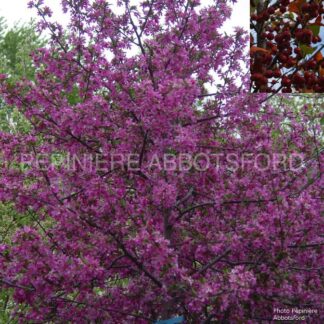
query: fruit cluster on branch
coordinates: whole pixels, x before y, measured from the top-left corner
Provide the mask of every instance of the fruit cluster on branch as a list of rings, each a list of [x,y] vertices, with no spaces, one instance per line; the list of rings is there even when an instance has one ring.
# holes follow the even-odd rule
[[[281,92],[286,93],[295,92],[320,93],[324,92],[324,65],[323,52],[324,44],[320,34],[323,23],[324,5],[321,1],[313,0],[280,0],[274,3],[268,1],[258,0],[251,3],[251,78],[252,82],[251,87],[251,92],[267,92],[276,93]]]

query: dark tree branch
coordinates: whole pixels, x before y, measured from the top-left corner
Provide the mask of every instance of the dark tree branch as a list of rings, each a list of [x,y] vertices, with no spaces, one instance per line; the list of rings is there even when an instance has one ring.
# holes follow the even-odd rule
[[[230,247],[229,249],[228,247],[221,255],[217,256],[204,266],[195,273],[198,274],[198,275],[203,273],[208,269],[218,262],[224,257],[228,255],[231,251]]]

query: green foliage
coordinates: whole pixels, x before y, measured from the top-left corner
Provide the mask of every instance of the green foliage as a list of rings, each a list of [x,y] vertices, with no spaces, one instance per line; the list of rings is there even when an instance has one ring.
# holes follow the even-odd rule
[[[78,87],[76,86],[74,86],[71,92],[66,95],[68,100],[68,103],[71,105],[75,105],[82,102],[82,100],[80,96]]]
[[[18,213],[14,208],[13,204],[0,204],[0,244],[11,244],[12,237],[16,230],[30,223],[28,215]],[[11,313],[13,309],[17,306],[13,301],[12,294],[12,289],[8,288],[0,290],[0,323],[14,323],[18,322],[11,318]]]
[[[0,323],[15,323],[18,321],[13,321],[10,317],[10,312],[9,310],[13,308],[12,295],[12,289],[8,289],[4,290],[0,290]]]
[[[26,133],[30,130],[30,126],[28,122],[24,117],[15,107],[8,106],[0,99],[0,130],[3,131],[12,133],[13,132],[17,132]]]
[[[7,205],[0,204],[0,225],[1,223],[0,230],[0,244],[4,243],[9,244],[11,240],[12,235],[17,227],[21,227],[28,224],[29,222],[27,217],[16,212],[13,205],[11,204],[5,204]]]
[[[45,44],[45,40],[40,37],[35,31],[35,27],[33,22],[23,25],[7,29],[4,18],[0,18],[0,74],[6,74],[9,78],[9,82],[13,84],[20,79],[25,78],[33,80],[35,73],[35,69],[30,54],[35,50]],[[23,116],[13,107],[7,106],[0,97],[0,130],[8,132],[28,132],[29,128],[29,124]]]
[[[44,40],[36,33],[33,21],[28,24],[20,26],[16,26],[8,30],[5,27],[5,25],[2,18],[2,28],[0,22],[0,73],[6,73],[13,79],[19,79],[23,77],[32,80],[34,77],[34,67],[30,55],[33,51],[45,44]]]
[[[311,24],[312,25],[308,25],[307,28],[308,29],[312,30],[312,31],[314,35],[314,36],[318,36],[320,32],[321,25]]]
[[[300,47],[302,51],[303,57],[305,57],[307,55],[313,54],[315,50],[315,48],[309,46],[304,44],[300,44]]]

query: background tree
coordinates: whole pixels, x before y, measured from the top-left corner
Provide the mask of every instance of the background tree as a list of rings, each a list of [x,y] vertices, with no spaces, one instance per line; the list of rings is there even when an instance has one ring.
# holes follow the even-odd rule
[[[29,80],[33,80],[35,73],[35,69],[31,57],[32,52],[45,44],[45,40],[41,38],[39,34],[35,31],[35,26],[33,22],[20,26],[18,25],[10,29],[6,28],[5,19],[1,17],[0,28],[0,75],[5,73],[13,84],[18,80],[27,78]],[[0,100],[0,129],[7,131],[13,132],[19,129],[27,131],[28,127],[28,121],[13,107],[4,103],[3,100]]]
[[[30,133],[1,133],[2,160],[0,183],[0,201],[13,203],[18,212],[37,216],[38,221],[17,231],[11,244],[1,244],[1,286],[13,288],[15,301],[27,307],[14,315],[23,322],[67,322],[148,323],[182,314],[188,323],[230,322],[272,320],[274,307],[319,307],[322,264],[320,250],[322,243],[320,204],[320,190],[323,156],[319,153],[322,142],[320,102],[315,100],[311,116],[289,98],[273,98],[273,102],[265,102],[265,95],[248,95],[249,79],[242,67],[249,60],[244,53],[247,37],[243,30],[237,28],[232,36],[220,31],[225,20],[230,17],[229,2],[220,0],[207,7],[198,1],[175,1],[163,0],[141,1],[136,5],[121,0],[117,11],[103,0],[62,1],[64,11],[70,13],[71,19],[68,36],[59,24],[51,21],[51,10],[40,1],[31,1],[30,6],[37,9],[42,19],[39,27],[51,32],[50,46],[40,49],[34,57],[37,73],[34,81],[21,81],[12,86],[3,78],[0,91],[8,104],[17,106],[31,124]],[[162,166],[166,156],[178,160],[183,154],[190,157],[208,156],[211,162],[206,166],[205,159],[198,159],[192,168]],[[95,162],[96,168],[60,162],[60,156],[87,157],[86,162]],[[287,167],[287,159],[297,152],[304,158]],[[272,161],[279,153],[282,158],[273,167],[267,167],[267,156]],[[261,157],[258,163],[245,163],[248,154]],[[130,165],[128,159],[135,154],[139,158]],[[122,162],[111,164],[116,156],[123,158]],[[311,320],[321,323],[321,314]],[[25,168],[20,167],[26,154]]]
[[[320,93],[324,92],[324,61],[323,56],[324,50],[324,43],[322,39],[324,34],[324,21],[323,17],[324,11],[324,6],[322,0],[280,0],[276,1],[260,0],[254,0],[251,6],[251,64],[252,92],[283,92]]]

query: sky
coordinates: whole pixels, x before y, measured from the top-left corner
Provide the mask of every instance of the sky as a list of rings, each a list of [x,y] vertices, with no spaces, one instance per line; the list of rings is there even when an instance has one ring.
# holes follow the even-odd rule
[[[34,10],[27,9],[28,0],[0,0],[0,15],[6,18],[8,26],[10,27],[14,26],[18,22],[28,22],[32,18],[37,18],[37,15]],[[233,15],[230,21],[228,21],[224,27],[228,32],[235,26],[239,26],[244,27],[247,31],[249,28],[249,0],[238,0],[234,7]],[[68,22],[68,18],[61,13],[60,6],[60,0],[45,0],[45,3],[49,5],[53,11],[54,15],[53,16],[54,18],[62,23],[66,24]],[[202,0],[202,3],[211,2],[211,0]]]

